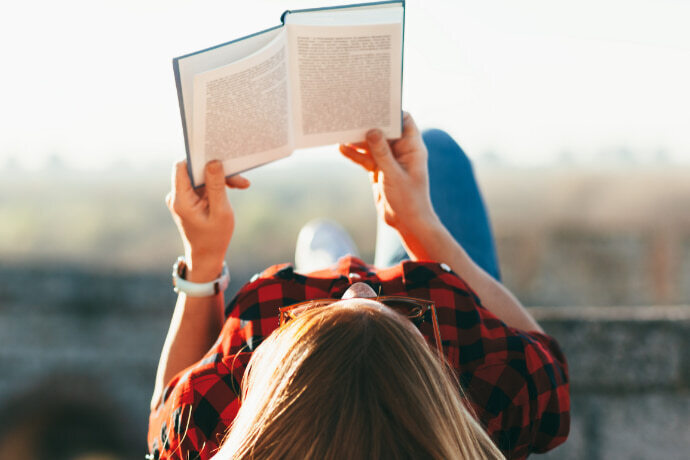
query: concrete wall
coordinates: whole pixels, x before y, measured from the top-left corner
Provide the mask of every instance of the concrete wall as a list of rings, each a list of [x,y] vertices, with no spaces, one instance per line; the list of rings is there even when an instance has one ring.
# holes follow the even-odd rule
[[[550,459],[687,459],[690,454],[690,306],[671,307],[587,307],[531,308],[533,313],[547,331],[558,339],[569,361],[572,402],[572,425],[569,440],[562,446],[543,456]]]
[[[0,418],[11,421],[17,414],[6,414],[8,405],[20,395],[51,399],[68,392],[92,401],[95,397],[108,399],[115,419],[122,419],[123,434],[130,440],[131,450],[125,458],[140,458],[144,451],[148,406],[157,362],[175,298],[166,272],[156,276],[141,274],[93,273],[56,266],[40,269],[0,267]],[[572,426],[570,438],[563,446],[548,454],[545,458],[632,459],[685,459],[690,449],[690,307],[545,307],[531,309],[548,332],[559,340],[569,361],[572,386]],[[4,427],[0,421],[0,445]]]
[[[55,266],[47,269],[0,269],[0,364],[0,411],[17,398],[23,398],[28,394],[49,404],[56,394],[91,401],[97,396],[106,399],[104,405],[118,409],[112,414],[115,420],[125,419],[119,426],[130,447],[122,458],[143,458],[149,405],[158,359],[175,301],[168,276],[126,275],[111,273],[92,273]],[[15,418],[16,414],[0,414],[0,417]]]

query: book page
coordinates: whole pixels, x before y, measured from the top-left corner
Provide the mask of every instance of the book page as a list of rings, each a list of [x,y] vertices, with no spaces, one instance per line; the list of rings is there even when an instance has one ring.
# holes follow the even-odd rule
[[[282,30],[282,27],[276,27],[246,37],[206,49],[175,58],[173,62],[176,74],[178,94],[179,98],[187,151],[189,153],[189,148],[193,141],[191,131],[193,123],[193,79],[195,75],[241,60],[256,53],[273,41]]]
[[[288,91],[287,54],[284,31],[259,52],[238,62],[194,76],[193,129],[191,155],[193,176],[195,185],[203,183],[203,165],[210,160],[218,159],[222,161],[227,174],[233,174],[290,154],[293,149],[290,122],[290,103]]]
[[[295,147],[306,147],[343,142],[363,141],[366,131],[374,127],[382,129],[387,137],[394,138],[400,136],[402,33],[402,24],[394,24],[353,26],[308,26],[288,24],[288,40],[292,50],[291,65],[296,71],[292,84],[295,134]]]
[[[345,26],[312,26],[287,23],[288,41],[291,48],[293,111],[296,147],[308,147],[333,143],[363,141],[366,131],[372,128],[381,128],[388,138],[400,137],[402,60],[402,23],[392,24]]]

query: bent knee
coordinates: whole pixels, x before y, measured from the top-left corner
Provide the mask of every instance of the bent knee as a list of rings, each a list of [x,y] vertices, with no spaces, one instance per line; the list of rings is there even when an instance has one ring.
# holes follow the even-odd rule
[[[422,136],[424,142],[428,149],[430,158],[442,156],[444,157],[453,156],[455,160],[470,165],[470,161],[469,159],[463,150],[453,138],[446,132],[440,129],[432,128],[423,131]]]

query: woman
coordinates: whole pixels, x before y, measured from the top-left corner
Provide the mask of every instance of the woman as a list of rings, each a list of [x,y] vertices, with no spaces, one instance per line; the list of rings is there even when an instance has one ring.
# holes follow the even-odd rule
[[[179,296],[159,363],[149,425],[150,457],[156,459],[262,458],[500,458],[486,434],[506,457],[521,459],[533,452],[545,452],[565,441],[569,427],[569,399],[567,365],[555,339],[549,337],[501,282],[488,220],[469,162],[459,146],[445,133],[433,130],[422,136],[409,113],[404,115],[402,138],[388,142],[379,130],[371,130],[362,144],[340,146],[341,153],[370,172],[381,229],[391,227],[377,235],[377,267],[333,252],[330,267],[310,274],[285,264],[273,266],[242,287],[227,307],[222,294],[229,279],[223,261],[234,228],[234,216],[225,188],[247,188],[250,183],[238,175],[225,179],[220,161],[207,164],[205,190],[192,189],[184,162],[177,163],[168,204],[182,237],[186,256],[174,267],[174,282]],[[462,380],[467,395],[465,399],[456,380]],[[466,405],[480,422],[473,422]],[[280,327],[279,317],[291,320]]]
[[[339,301],[327,306],[313,306],[275,332],[257,348],[245,375],[242,406],[216,459],[273,458],[307,459],[427,459],[488,459],[504,458],[469,412],[463,401],[462,391],[451,373],[410,320],[377,301],[357,298]]]

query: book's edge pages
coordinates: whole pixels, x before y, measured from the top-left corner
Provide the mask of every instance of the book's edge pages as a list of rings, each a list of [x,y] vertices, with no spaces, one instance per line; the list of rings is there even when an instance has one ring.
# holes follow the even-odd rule
[[[298,13],[305,13],[328,10],[344,10],[351,9],[368,8],[391,4],[401,4],[404,10],[405,4],[405,0],[384,0],[386,1],[371,2],[355,4],[341,5],[322,7],[291,10],[285,10],[281,16],[281,23],[285,24],[286,15]]]
[[[284,150],[280,148],[242,157],[238,160],[237,158],[233,159],[236,166],[239,164],[239,167],[229,174],[225,176],[226,178],[249,171],[258,167],[289,157],[295,150],[291,147]]]
[[[400,100],[401,104],[400,111],[400,136],[402,136],[403,126],[403,96],[404,74],[405,36],[405,26],[406,8],[405,1],[401,0],[403,10],[402,25],[402,32],[401,55],[401,69],[400,86]]]
[[[174,58],[174,60],[182,60],[192,56],[205,53],[231,44],[249,39],[254,37],[274,30],[283,27],[282,23],[275,26],[241,37],[216,45],[200,50],[182,55]]]
[[[191,161],[190,141],[189,128],[185,108],[185,104],[182,80],[180,69],[180,62],[188,58],[202,54],[211,51],[270,32],[283,27],[282,23],[279,25],[266,29],[223,43],[190,53],[173,58],[173,68],[182,124],[185,147],[185,152],[187,160],[187,167],[191,182],[194,188],[201,186],[195,184],[192,172]]]
[[[331,132],[310,136],[303,136],[300,143],[296,148],[300,149],[317,147],[342,143],[356,143],[364,140],[369,128],[364,129],[357,129],[345,131]],[[401,131],[394,124],[390,128],[381,128],[385,138],[390,139],[398,139],[401,135]]]
[[[173,58],[173,68],[178,98],[178,102],[180,111],[183,134],[185,149],[185,153],[187,161],[187,172],[193,187],[194,187],[194,183],[191,165],[191,161],[188,136],[187,131],[187,126],[182,92],[182,88],[179,67],[178,58]]]

